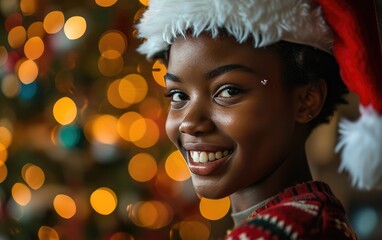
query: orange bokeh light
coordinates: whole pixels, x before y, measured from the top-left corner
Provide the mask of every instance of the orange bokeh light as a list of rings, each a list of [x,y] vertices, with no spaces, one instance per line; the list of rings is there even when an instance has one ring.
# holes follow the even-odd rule
[[[64,97],[60,99],[54,104],[53,111],[53,115],[57,122],[61,124],[62,125],[67,125],[73,122],[75,119],[77,115],[77,107],[75,103],[71,98],[67,97]]]
[[[22,47],[26,40],[27,34],[25,28],[22,26],[17,26],[13,28],[12,28],[8,34],[8,42],[11,47],[15,49],[16,48]]]
[[[146,153],[139,153],[130,159],[128,166],[128,170],[131,177],[135,180],[139,182],[146,182],[150,180],[156,175],[157,171],[157,163],[154,158],[150,155]]]
[[[102,7],[109,7],[114,5],[118,0],[95,0],[96,4]]]
[[[167,69],[163,63],[159,60],[158,60],[153,64],[152,71],[152,75],[154,79],[160,86],[165,87],[165,82],[164,77],[167,71]]]
[[[108,215],[112,213],[115,209],[117,205],[117,198],[115,194],[111,189],[103,187],[96,190],[91,194],[90,201],[91,205],[96,212],[102,215]]]
[[[158,142],[160,134],[159,128],[157,124],[152,120],[147,118],[142,118],[144,119],[139,119],[132,124],[132,130],[130,133],[130,137],[134,136],[134,134],[140,135],[139,131],[144,131],[143,137],[133,142],[135,145],[141,148],[149,148],[153,146]]]
[[[75,214],[77,209],[75,201],[70,197],[61,193],[54,198],[53,203],[54,208],[59,215],[63,218],[68,219],[72,218]]]
[[[25,84],[29,84],[35,81],[38,75],[39,71],[37,64],[32,60],[26,60],[21,63],[18,69],[18,76],[21,82]]]
[[[45,47],[44,43],[40,37],[33,37],[29,39],[28,40],[24,46],[24,51],[25,55],[28,59],[35,60],[41,57],[44,52]]]
[[[202,198],[200,202],[199,208],[201,213],[204,218],[211,220],[218,220],[222,218],[229,212],[230,206],[230,201],[229,197],[224,197],[226,198],[218,199],[212,199]]]
[[[17,183],[15,184],[14,184],[11,191],[12,195],[13,198],[15,202],[22,206],[26,206],[31,200],[31,192],[29,188],[25,185],[21,183]]]
[[[65,22],[65,18],[64,14],[60,11],[52,11],[46,15],[43,22],[43,26],[45,30],[48,34],[54,34],[60,31],[63,27]]]
[[[107,144],[113,144],[117,142],[119,138],[117,126],[118,122],[117,118],[111,115],[103,115],[98,117],[94,120],[94,121],[92,125],[92,133],[96,141],[100,143]]]
[[[165,165],[166,172],[173,180],[178,181],[184,181],[190,178],[190,172],[186,163],[186,162],[181,154],[178,150],[177,150],[170,154],[166,160]]]
[[[80,16],[73,16],[67,20],[64,26],[64,32],[66,36],[69,40],[74,40],[82,37],[85,33],[87,28],[87,24],[85,18],[84,18]]]

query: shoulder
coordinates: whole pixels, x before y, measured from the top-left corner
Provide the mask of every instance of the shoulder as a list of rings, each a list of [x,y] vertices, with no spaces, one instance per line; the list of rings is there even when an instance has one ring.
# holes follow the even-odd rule
[[[357,239],[354,233],[351,229],[346,219],[344,210],[342,206],[334,196],[316,195],[314,197],[301,195],[285,199],[262,210],[262,211],[253,213],[244,224],[234,229],[226,238],[227,240],[266,239],[286,239]]]

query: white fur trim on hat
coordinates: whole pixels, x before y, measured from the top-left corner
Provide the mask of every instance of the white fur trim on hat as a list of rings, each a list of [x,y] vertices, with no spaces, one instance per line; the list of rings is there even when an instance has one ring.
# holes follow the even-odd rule
[[[137,49],[140,53],[145,54],[149,59],[157,53],[168,49],[168,47],[177,37],[181,36],[185,37],[187,31],[191,31],[193,36],[197,36],[206,31],[211,33],[213,37],[217,37],[219,30],[224,29],[241,43],[252,37],[255,47],[263,47],[282,40],[312,46],[331,53],[332,41],[332,33],[322,16],[321,9],[313,0],[200,0],[192,0],[188,1],[180,0],[151,0],[148,10],[144,13],[143,17],[137,27],[139,32],[138,36],[147,40]]]
[[[348,171],[352,179],[352,184],[360,189],[368,189],[382,188],[382,116],[370,106],[366,107],[360,106],[361,117],[356,122],[352,122],[348,120],[343,120],[340,124],[340,132],[341,136],[340,141],[336,147],[336,152],[341,151],[342,161],[339,170],[341,171],[345,170]]]

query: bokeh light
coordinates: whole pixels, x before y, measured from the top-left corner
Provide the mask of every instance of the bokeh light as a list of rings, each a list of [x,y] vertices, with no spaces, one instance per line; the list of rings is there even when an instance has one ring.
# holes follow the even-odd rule
[[[133,122],[131,127],[130,132],[129,138],[130,138],[132,142],[135,142],[143,138],[143,137],[148,130],[146,123],[146,121],[144,118],[140,118]]]
[[[214,199],[202,198],[200,202],[199,208],[201,213],[204,218],[211,220],[218,220],[222,218],[229,212],[230,206],[230,201],[229,197],[224,197],[226,198],[218,199]]]
[[[74,125],[68,125],[60,127],[57,133],[58,142],[63,146],[67,148],[72,148],[76,146],[80,143],[81,139],[81,129],[78,127]]]
[[[354,213],[353,212],[352,225],[356,233],[359,235],[360,239],[373,239],[373,236],[378,228],[378,223],[380,222],[377,211],[374,208],[366,206],[363,206],[357,209],[356,209]]]
[[[18,71],[18,76],[21,82],[25,84],[29,84],[36,80],[37,76],[38,76],[39,70],[37,64],[32,60],[24,60],[20,65]]]
[[[173,218],[173,213],[170,207],[166,204],[162,202],[158,201],[143,201],[135,204],[132,208],[128,206],[127,210],[130,211],[130,216],[135,225],[146,228],[153,229],[158,229],[163,227],[169,224]]]
[[[63,27],[65,22],[65,18],[64,14],[60,11],[52,11],[46,15],[43,22],[43,26],[45,30],[48,34],[54,34],[60,31]]]
[[[44,52],[45,47],[44,44],[44,43],[40,37],[31,37],[33,38],[28,39],[24,46],[24,51],[25,55],[28,59],[35,60],[41,57]]]
[[[127,41],[126,37],[122,32],[115,30],[110,30],[112,31],[105,32],[101,37],[98,44],[100,53],[102,54],[103,53],[110,50],[114,50],[122,54],[125,52],[127,45]]]
[[[184,221],[180,224],[179,231],[182,240],[192,240],[196,239],[201,240],[208,240],[210,235],[210,231],[208,227],[202,222],[193,220],[186,220],[188,221]]]
[[[75,103],[71,98],[67,97],[63,97],[56,101],[56,102],[53,107],[53,115],[57,122],[61,124],[62,125],[66,125],[72,123],[75,119],[77,115],[77,107]]]
[[[154,79],[160,86],[165,87],[165,82],[164,77],[167,71],[167,70],[164,64],[159,60],[158,60],[153,64],[152,71],[152,75]]]
[[[141,3],[146,6],[150,5],[149,4],[149,0],[139,0],[140,2]]]
[[[15,74],[9,74],[2,78],[1,87],[3,93],[6,97],[11,98],[15,97],[19,94],[20,90],[21,87],[17,77]]]
[[[64,26],[64,31],[67,38],[71,40],[74,40],[82,37],[86,31],[87,25],[85,18],[84,18],[80,16],[73,16],[67,20]]]
[[[75,214],[77,209],[75,201],[69,196],[64,194],[60,194],[56,196],[53,201],[53,205],[56,212],[63,218],[68,219],[72,218]]]
[[[104,52],[103,51],[99,58],[98,63],[98,68],[101,74],[105,76],[110,77],[114,76],[118,74],[122,71],[124,63],[121,53],[115,50],[108,50]]]
[[[167,157],[165,164],[165,168],[167,173],[173,180],[178,181],[184,181],[190,178],[190,172],[186,163],[186,162],[181,154],[178,150],[176,150]]]
[[[119,86],[119,90],[121,98],[128,103],[138,103],[140,102],[146,97],[148,89],[148,86],[146,81],[141,75],[137,74],[130,74],[122,78]]]
[[[39,240],[58,240],[60,239],[58,234],[56,230],[54,228],[46,226],[41,226],[38,231],[38,236]]]
[[[13,186],[11,191],[12,195],[13,198],[16,203],[22,206],[26,206],[31,200],[31,192],[29,188],[24,184],[20,183],[15,183]]]
[[[117,1],[118,0],[95,0],[96,4],[102,7],[109,7],[114,5]]]
[[[95,119],[92,125],[92,133],[94,137],[95,140],[100,143],[107,144],[113,144],[117,142],[119,138],[118,132],[117,128],[118,120],[117,118],[111,115],[101,115]]]
[[[20,3],[20,8],[24,16],[28,16],[33,15],[36,11],[37,5],[36,0],[21,0]]]
[[[108,188],[103,187],[96,190],[91,194],[90,201],[91,205],[96,212],[102,215],[108,215],[112,213],[115,209],[117,205],[117,198],[115,194],[112,190]]]
[[[11,47],[16,49],[17,48],[22,47],[26,40],[27,34],[25,28],[22,26],[17,26],[10,30],[10,31],[8,34],[8,42]]]
[[[21,83],[21,85],[19,95],[21,99],[26,100],[26,101],[31,99],[36,96],[37,90],[37,84],[35,81],[29,84],[27,84]]]
[[[8,32],[13,28],[17,27],[18,26],[22,26],[23,24],[23,17],[20,13],[16,12],[14,12],[6,17],[5,22],[5,28]]]
[[[119,85],[120,81],[119,79],[114,81],[109,85],[107,92],[107,98],[111,105],[112,105],[116,108],[120,109],[124,109],[130,106],[131,104],[124,101],[121,97],[119,93]]]
[[[16,12],[18,9],[18,1],[16,0],[3,0],[1,1],[0,2],[0,10],[3,14],[4,15],[8,15],[13,12]]]
[[[152,120],[147,118],[142,118],[144,119],[139,119],[132,123],[132,125],[130,133],[130,138],[133,139],[138,139],[134,141],[133,140],[134,146],[135,145],[141,148],[149,148],[155,145],[158,141],[160,134],[158,125]],[[144,132],[141,138],[138,137],[142,135],[141,134],[140,132]]]
[[[0,144],[4,145],[3,146],[3,147],[8,148],[10,145],[12,141],[12,135],[11,131],[7,128],[3,126],[0,126]]]
[[[27,37],[29,38],[36,37],[40,37],[41,39],[45,36],[45,32],[43,22],[39,21],[36,21],[29,26],[27,30]]]
[[[45,181],[45,174],[43,170],[40,167],[33,164],[29,164],[28,162],[22,169],[22,176],[25,182],[27,183],[29,187],[35,190],[41,188]]]
[[[150,154],[144,153],[139,153],[130,159],[128,166],[128,170],[131,177],[135,180],[139,182],[146,182],[152,179],[155,175],[157,171],[157,164],[155,160]]]
[[[8,170],[6,164],[2,161],[0,161],[0,183],[1,183],[6,179],[8,174]]]
[[[133,124],[137,121],[144,118],[138,113],[136,112],[125,112],[118,120],[117,125],[117,129],[118,133],[121,137],[122,138],[127,141],[132,141],[130,137],[130,133],[132,129]]]
[[[8,153],[7,149],[4,145],[0,143],[0,162],[6,162],[8,157]]]

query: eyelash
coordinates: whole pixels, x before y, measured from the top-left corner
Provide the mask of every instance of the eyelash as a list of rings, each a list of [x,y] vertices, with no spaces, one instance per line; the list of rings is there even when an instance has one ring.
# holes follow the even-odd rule
[[[180,102],[178,101],[174,101],[174,95],[179,93],[180,94],[184,95],[182,96],[187,96],[186,94],[179,90],[175,89],[173,90],[169,90],[165,95],[166,98],[170,98],[171,100],[171,102]]]
[[[234,85],[224,85],[217,90],[213,97],[217,102],[222,103],[227,102],[234,101],[235,97],[240,94],[243,93],[244,90]],[[170,89],[164,96],[167,98],[169,98],[174,107],[179,106],[189,100],[189,96],[180,90],[178,89]],[[230,96],[222,96],[222,95],[225,91],[229,91],[231,90],[235,91],[227,94]],[[173,98],[179,94],[177,101]]]
[[[225,85],[219,89],[215,95],[215,97],[224,98],[230,98],[234,97],[239,94],[243,92],[244,91],[236,86],[232,85]],[[227,97],[219,96],[219,95],[223,93],[225,91],[230,91],[228,90],[232,90],[236,93],[232,94],[229,95],[232,95]]]

